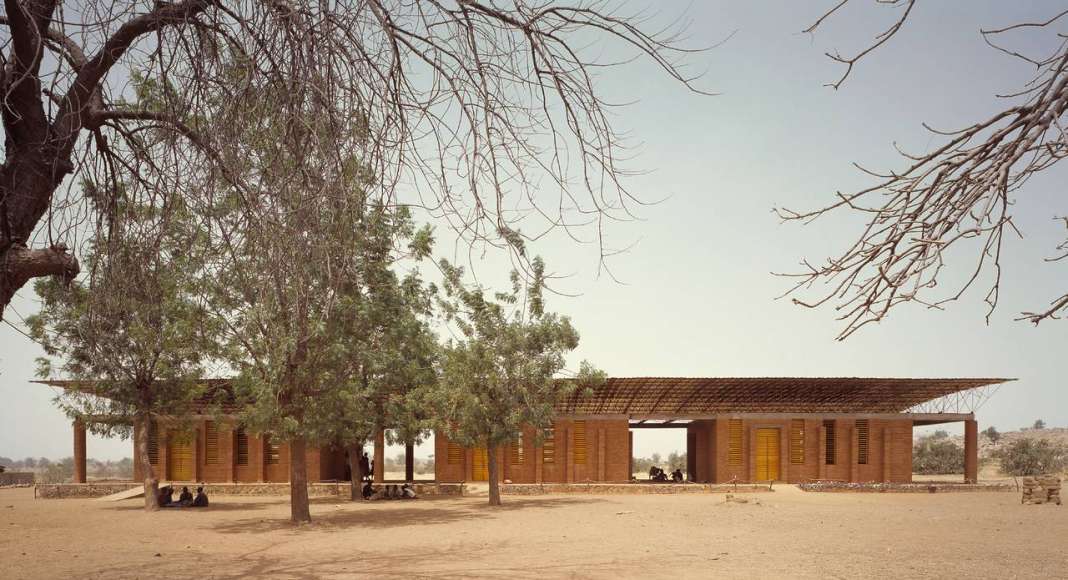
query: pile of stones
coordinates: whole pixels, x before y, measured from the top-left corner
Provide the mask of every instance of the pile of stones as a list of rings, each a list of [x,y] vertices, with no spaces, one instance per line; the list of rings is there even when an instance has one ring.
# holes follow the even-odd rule
[[[1048,475],[1034,477],[1023,477],[1023,487],[1022,504],[1042,504],[1047,503],[1061,505],[1060,491],[1061,489],[1061,481],[1059,477]]]

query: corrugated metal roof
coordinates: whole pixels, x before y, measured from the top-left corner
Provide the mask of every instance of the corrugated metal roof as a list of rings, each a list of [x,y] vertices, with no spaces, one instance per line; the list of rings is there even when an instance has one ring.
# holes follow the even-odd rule
[[[958,392],[1014,380],[1002,378],[879,378],[845,377],[617,377],[610,378],[589,397],[583,397],[578,393],[556,407],[558,413],[565,415],[598,415],[665,416],[734,413],[899,413],[925,402]]]

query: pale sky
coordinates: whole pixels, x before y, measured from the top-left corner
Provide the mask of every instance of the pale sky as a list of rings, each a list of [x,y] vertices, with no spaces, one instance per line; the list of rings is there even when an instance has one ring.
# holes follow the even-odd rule
[[[693,45],[710,45],[737,31],[729,43],[689,59],[695,68],[708,71],[700,85],[722,95],[710,97],[687,93],[645,64],[630,65],[605,74],[601,85],[612,101],[638,100],[619,112],[616,123],[640,143],[630,167],[650,170],[629,183],[646,200],[667,200],[640,210],[641,222],[614,224],[609,231],[614,246],[637,245],[610,263],[621,284],[597,274],[596,250],[555,236],[534,247],[554,271],[571,275],[559,288],[578,297],[551,297],[549,307],[572,316],[583,338],[572,364],[587,358],[613,376],[779,376],[1008,377],[1020,379],[1003,387],[977,414],[981,428],[1016,429],[1042,418],[1051,426],[1068,425],[1068,401],[1063,380],[1068,322],[1050,320],[1037,327],[1014,321],[1020,311],[1041,308],[1066,291],[1066,263],[1044,263],[1067,233],[1051,218],[1068,214],[1068,200],[1059,189],[1068,167],[1060,167],[1034,178],[1018,195],[1013,213],[1025,239],[1006,238],[1000,306],[985,323],[984,286],[977,286],[943,312],[903,307],[878,326],[870,325],[843,343],[833,340],[841,328],[832,309],[808,310],[776,298],[789,284],[769,272],[794,270],[803,256],[817,262],[854,238],[857,223],[853,215],[834,214],[813,225],[780,224],[770,210],[777,206],[805,209],[829,202],[836,190],[851,191],[871,184],[850,162],[878,169],[901,168],[892,142],[920,151],[938,144],[919,125],[926,121],[938,127],[961,127],[1006,106],[992,95],[1017,91],[1033,72],[1026,65],[986,47],[977,30],[1053,16],[1047,4],[983,1],[921,3],[898,35],[859,64],[839,92],[824,86],[843,71],[822,54],[834,47],[849,55],[892,22],[897,12],[868,1],[845,13],[814,37],[800,34],[829,2],[710,2],[655,4],[663,18],[687,11]],[[51,403],[51,389],[29,383],[40,348],[4,324],[0,333],[0,456],[69,456],[72,450],[70,423]],[[683,430],[636,434],[636,455],[684,449]],[[132,454],[130,442],[89,439],[89,457],[118,458]],[[490,255],[480,267],[482,280],[504,281],[500,257]],[[31,289],[24,289],[13,306],[24,317],[37,308]],[[946,285],[972,267],[971,254],[950,265]]]

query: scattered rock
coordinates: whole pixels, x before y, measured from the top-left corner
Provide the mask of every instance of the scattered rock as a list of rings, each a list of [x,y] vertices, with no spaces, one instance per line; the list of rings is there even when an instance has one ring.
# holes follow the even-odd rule
[[[156,553],[155,552],[154,557],[161,557],[161,553]]]

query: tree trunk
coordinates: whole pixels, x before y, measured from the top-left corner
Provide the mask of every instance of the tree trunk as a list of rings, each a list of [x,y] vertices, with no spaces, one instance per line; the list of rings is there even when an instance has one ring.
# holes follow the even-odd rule
[[[348,446],[347,450],[351,481],[350,492],[350,499],[353,501],[362,500],[362,486],[365,475],[362,470],[362,464],[361,460],[364,448],[363,443]]]
[[[488,476],[489,482],[489,505],[493,506],[497,506],[501,505],[498,468],[497,459],[497,448],[492,445],[487,445]]]
[[[295,523],[307,523],[311,521],[308,492],[306,458],[306,442],[304,438],[295,438],[289,441],[290,449],[290,472],[291,520]]]
[[[140,413],[137,420],[137,428],[141,434],[137,441],[137,460],[140,464],[144,480],[144,510],[149,511],[158,511],[160,507],[158,502],[159,488],[159,482],[155,475],[150,459],[149,450],[149,439],[151,427],[151,416],[147,413]]]

